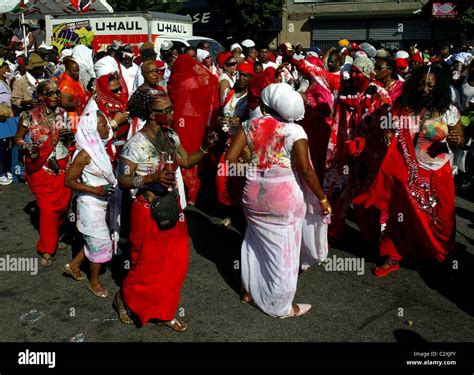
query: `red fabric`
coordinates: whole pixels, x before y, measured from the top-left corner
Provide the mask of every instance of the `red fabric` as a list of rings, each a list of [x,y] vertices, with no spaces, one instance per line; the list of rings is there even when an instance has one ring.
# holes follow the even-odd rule
[[[221,68],[225,67],[224,66],[225,61],[234,55],[230,52],[226,51],[218,54],[216,57],[218,65]]]
[[[408,68],[408,63],[406,59],[400,58],[396,58],[395,60],[394,58],[395,65],[397,69],[404,69]]]
[[[440,170],[428,170],[421,167],[417,162],[412,139],[409,133],[409,129],[402,129],[399,136],[404,138],[412,163],[418,164],[418,178],[414,181],[419,181],[423,178],[427,178],[431,184],[431,188],[437,197],[437,204],[434,210],[435,222],[429,213],[419,208],[412,198],[408,184],[408,166],[402,152],[402,148],[398,138],[394,137],[381,166],[378,174],[372,186],[365,192],[354,199],[354,204],[366,207],[373,206],[388,214],[387,226],[384,233],[384,238],[381,243],[380,250],[381,255],[397,260],[408,254],[421,259],[435,259],[442,262],[454,247],[455,231],[455,194],[451,167],[448,161]]]
[[[224,153],[220,157],[218,168],[218,172],[216,176],[216,183],[217,197],[220,202],[225,205],[231,206],[238,207],[242,206],[242,197],[246,179],[242,176],[229,176],[229,170],[226,163]]]
[[[421,53],[416,53],[414,54],[410,57],[411,61],[423,63],[423,59]]]
[[[269,67],[262,72],[254,75],[250,81],[248,91],[249,109],[253,110],[259,106],[259,102],[263,89],[272,83],[276,83],[275,72],[276,74],[276,68]]]
[[[142,197],[138,197],[132,204],[131,215],[131,229],[130,234],[132,267],[123,282],[122,293],[125,303],[138,317],[141,323],[145,324],[152,319],[158,319],[166,321],[172,320],[175,316],[179,303],[181,288],[187,273],[189,257],[189,238],[186,221],[179,221],[174,228],[166,230],[160,230],[152,218],[150,210]]]
[[[74,97],[74,101],[77,103],[76,112],[69,112],[70,115],[82,115],[83,111],[89,100],[89,95],[87,95],[82,85],[79,81],[75,81],[67,72],[62,74],[58,82],[58,87],[60,91],[71,95]]]
[[[207,69],[200,64],[189,55],[180,55],[177,59],[173,68],[167,88],[174,110],[173,127],[179,136],[182,145],[186,151],[190,154],[199,150],[205,136],[208,126],[214,126],[218,115],[219,104],[218,85],[218,79]],[[183,176],[184,182],[188,192],[188,202],[195,202],[200,185],[200,182],[196,167],[192,169],[184,171]]]
[[[94,98],[96,101],[100,111],[104,113],[109,119],[113,118],[116,112],[126,112],[128,100],[128,93],[124,94],[124,90],[118,98],[114,93],[113,94],[110,90],[108,83],[111,76],[116,76],[118,79],[118,75],[114,74],[110,74],[102,76],[96,80],[96,92]],[[123,91],[126,87],[126,85],[122,87]]]
[[[253,66],[247,63],[241,63],[236,66],[236,70],[239,72],[247,73],[253,76],[255,74]]]
[[[27,173],[26,178],[29,187],[35,196],[40,212],[40,221],[39,226],[40,238],[37,247],[39,253],[52,255],[56,253],[59,237],[59,228],[63,222],[69,209],[70,202],[72,195],[72,190],[64,185],[65,174],[53,175],[47,173],[42,169],[31,174]],[[69,158],[65,158],[58,161],[60,168],[65,169]]]
[[[270,51],[269,50],[268,59],[268,60],[272,62],[276,62],[276,57],[274,53]]]

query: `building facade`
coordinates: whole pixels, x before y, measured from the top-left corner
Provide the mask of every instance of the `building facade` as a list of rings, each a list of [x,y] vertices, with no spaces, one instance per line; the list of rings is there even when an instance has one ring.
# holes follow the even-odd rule
[[[286,0],[283,11],[282,22],[282,31],[273,43],[289,42],[293,44],[300,43],[306,48],[316,46],[325,50],[343,38],[358,42],[373,39],[378,41],[384,46],[390,48],[405,48],[414,43],[427,47],[433,46],[440,42],[447,42],[456,43],[460,41],[461,27],[454,10],[455,6],[451,3],[439,1],[425,0],[414,1],[408,0],[385,0],[333,1]]]

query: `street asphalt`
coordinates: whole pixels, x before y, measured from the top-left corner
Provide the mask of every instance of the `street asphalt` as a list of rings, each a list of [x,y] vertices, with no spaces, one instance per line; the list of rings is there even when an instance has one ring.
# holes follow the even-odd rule
[[[366,252],[354,224],[349,222],[346,244],[330,251],[330,257],[359,257],[367,255],[363,275],[353,271],[328,271],[322,266],[316,266],[300,276],[295,302],[310,303],[314,307],[306,316],[283,320],[270,317],[251,306],[241,303],[239,299],[239,256],[242,236],[236,228],[219,226],[216,218],[194,208],[186,213],[192,245],[189,268],[182,292],[178,315],[190,325],[186,333],[176,333],[167,328],[149,324],[140,328],[121,324],[112,306],[112,300],[122,276],[125,256],[116,257],[101,278],[111,295],[103,300],[94,296],[87,288],[87,281],[77,282],[61,273],[61,267],[71,259],[72,247],[57,251],[52,267],[45,269],[40,267],[36,276],[26,272],[0,272],[0,302],[2,318],[0,322],[0,342],[66,342],[72,340],[90,342],[392,342],[403,341],[406,332],[429,342],[474,342],[474,222],[472,201],[458,196],[456,200],[457,211],[456,250],[444,267],[433,268],[407,263],[399,271],[379,280],[371,274],[375,259]],[[0,257],[37,257],[35,246],[39,236],[33,224],[34,197],[24,183],[16,185],[3,186],[0,195]],[[20,316],[34,309],[44,314],[39,321],[29,324],[20,321]]]

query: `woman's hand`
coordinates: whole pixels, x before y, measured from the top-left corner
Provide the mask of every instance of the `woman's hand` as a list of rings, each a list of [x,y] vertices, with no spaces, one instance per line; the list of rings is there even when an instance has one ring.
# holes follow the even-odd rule
[[[112,194],[115,190],[114,186],[110,184],[106,185],[102,185],[94,188],[94,194],[98,196],[108,196]]]
[[[154,183],[158,183],[168,188],[169,187],[173,187],[175,184],[176,176],[175,178],[175,173],[171,171],[161,170],[163,171],[155,171],[152,175],[151,173],[152,180]]]
[[[462,129],[455,127],[457,128],[451,128],[447,137],[447,140],[451,147],[459,147],[463,146],[464,142],[464,135]]]
[[[116,124],[121,124],[127,121],[128,121],[129,117],[129,113],[127,112],[116,112],[113,120],[115,120]]]
[[[388,147],[391,143],[393,138],[393,132],[391,130],[387,130],[384,132],[383,139]]]
[[[321,206],[322,214],[326,215],[330,214],[328,215],[332,214],[332,209],[328,200],[325,196],[324,199],[319,201]]]

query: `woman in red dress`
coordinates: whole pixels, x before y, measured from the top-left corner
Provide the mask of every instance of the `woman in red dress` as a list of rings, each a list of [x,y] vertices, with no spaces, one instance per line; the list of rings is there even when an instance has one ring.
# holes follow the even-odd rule
[[[164,229],[159,227],[152,217],[150,205],[156,195],[167,191],[172,191],[179,195],[175,185],[179,175],[179,165],[183,168],[192,168],[206,155],[210,142],[205,147],[201,146],[196,152],[188,154],[183,146],[177,133],[171,129],[173,110],[169,97],[165,93],[148,91],[148,97],[143,96],[142,108],[139,116],[147,121],[143,129],[130,139],[122,150],[119,177],[119,186],[123,189],[138,189],[131,211],[131,229],[130,234],[132,267],[124,280],[121,291],[115,297],[114,304],[119,313],[120,320],[128,325],[132,323],[125,306],[137,316],[141,324],[154,320],[169,327],[175,331],[182,332],[187,329],[187,324],[175,318],[181,290],[187,271],[189,255],[189,236],[183,213],[174,227]],[[166,168],[171,160],[171,170]]]
[[[388,214],[387,226],[383,234],[380,246],[380,255],[384,262],[373,270],[376,277],[383,277],[400,268],[399,262],[406,254],[422,260],[435,260],[442,262],[454,247],[455,231],[455,200],[453,176],[449,160],[449,148],[462,147],[464,140],[458,111],[451,103],[451,92],[447,78],[440,68],[427,66],[414,71],[403,87],[403,92],[395,106],[394,118],[397,122],[396,136],[391,137],[391,143],[374,183],[366,193],[359,196],[354,200],[354,204],[362,204],[366,207],[374,206]]]
[[[72,190],[64,185],[65,173],[67,168],[74,139],[70,118],[65,110],[58,107],[60,93],[56,84],[49,79],[40,83],[37,88],[37,92],[40,103],[36,108],[22,113],[15,139],[18,148],[26,152],[25,164],[26,178],[29,187],[35,196],[40,212],[40,239],[37,245],[37,250],[42,257],[41,266],[48,267],[52,264],[52,256],[56,253],[59,237],[59,228],[68,212],[72,194]],[[24,138],[28,132],[32,143],[27,143]]]

